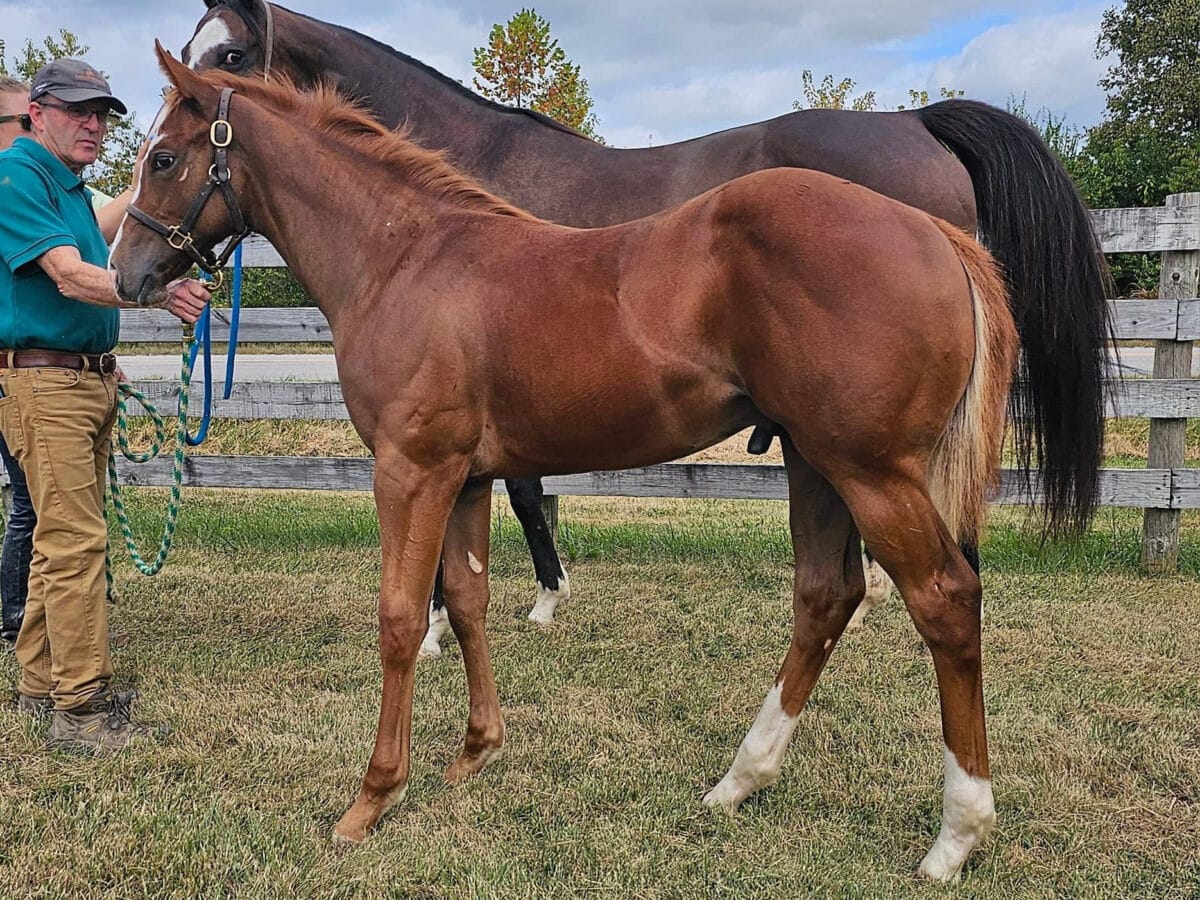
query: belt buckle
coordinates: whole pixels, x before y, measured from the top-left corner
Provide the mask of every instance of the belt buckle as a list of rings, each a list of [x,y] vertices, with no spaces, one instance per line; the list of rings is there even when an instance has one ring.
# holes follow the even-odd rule
[[[99,355],[98,364],[99,372],[103,375],[108,375],[113,373],[116,369],[117,361],[116,355],[110,352],[108,353],[103,353]]]

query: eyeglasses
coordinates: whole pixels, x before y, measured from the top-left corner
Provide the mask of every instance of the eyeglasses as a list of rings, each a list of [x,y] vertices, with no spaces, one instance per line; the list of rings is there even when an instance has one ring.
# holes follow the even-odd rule
[[[61,105],[38,100],[34,102],[41,106],[56,109],[65,113],[70,120],[79,124],[85,124],[90,121],[93,115],[97,117],[99,123],[106,127],[118,122],[121,118],[116,114],[107,110],[99,110],[75,104]]]
[[[28,114],[18,114],[16,115],[0,115],[0,124],[4,124],[13,121],[17,121],[23,130],[29,131],[31,127],[30,120]]]

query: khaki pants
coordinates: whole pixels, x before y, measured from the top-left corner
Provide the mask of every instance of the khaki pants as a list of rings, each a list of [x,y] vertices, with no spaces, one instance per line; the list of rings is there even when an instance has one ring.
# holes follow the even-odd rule
[[[25,617],[15,648],[22,669],[19,691],[35,697],[51,696],[58,710],[77,707],[107,685],[112,677],[106,606],[105,557],[107,530],[102,508],[111,432],[116,414],[116,376],[58,368],[7,369],[0,359],[0,429],[11,452],[24,470],[37,519]]]

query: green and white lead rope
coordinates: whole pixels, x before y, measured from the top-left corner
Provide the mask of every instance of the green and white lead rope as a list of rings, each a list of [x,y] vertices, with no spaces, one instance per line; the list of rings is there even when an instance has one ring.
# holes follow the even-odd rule
[[[171,548],[179,510],[188,431],[187,414],[192,373],[191,348],[197,338],[191,325],[187,323],[184,327],[184,335],[171,487],[166,516],[157,553],[152,563],[147,563],[138,548],[122,498],[117,469],[115,448],[110,452],[108,496],[116,513],[126,546],[137,569],[145,576],[155,576],[164,565]],[[122,382],[119,386],[117,405],[118,411],[115,441],[124,457],[135,463],[144,463],[156,458],[166,442],[166,423],[153,404],[130,384]],[[131,398],[141,404],[153,421],[155,436],[150,448],[143,453],[132,450],[129,443],[126,398]],[[106,551],[106,579],[110,598],[114,596],[111,558]]]

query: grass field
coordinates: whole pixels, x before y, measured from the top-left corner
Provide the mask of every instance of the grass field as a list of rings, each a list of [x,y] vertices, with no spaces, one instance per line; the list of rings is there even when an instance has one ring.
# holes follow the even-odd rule
[[[1148,579],[1137,574],[1138,515],[1106,510],[1084,542],[1042,549],[1012,511],[1000,511],[985,551],[985,678],[999,823],[956,887],[931,887],[912,878],[940,820],[941,746],[932,665],[898,601],[841,642],[803,717],[778,784],[750,799],[735,818],[705,809],[698,799],[724,773],[774,676],[790,633],[790,558],[782,503],[565,499],[561,535],[576,595],[548,630],[524,620],[534,591],[528,558],[512,515],[496,505],[491,636],[509,737],[504,754],[475,781],[452,789],[440,777],[457,752],[466,718],[465,682],[457,649],[419,669],[413,767],[410,793],[362,848],[345,854],[329,846],[328,831],[355,795],[373,741],[379,690],[374,612],[379,566],[374,510],[366,495],[192,492],[187,494],[174,557],[161,577],[142,579],[121,558],[115,628],[131,639],[115,656],[119,682],[140,688],[142,716],[171,726],[170,735],[118,758],[91,759],[43,750],[45,724],[0,710],[0,883],[17,896],[491,897],[906,896],[1021,897],[1196,897],[1200,886],[1200,517],[1188,516],[1181,575]],[[148,490],[129,493],[141,534],[154,528],[165,494]],[[11,684],[16,667],[4,656],[0,676]]]

